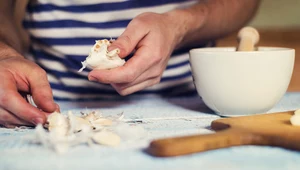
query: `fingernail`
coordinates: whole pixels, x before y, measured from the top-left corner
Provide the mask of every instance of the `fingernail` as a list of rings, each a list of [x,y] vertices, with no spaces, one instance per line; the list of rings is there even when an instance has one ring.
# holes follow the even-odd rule
[[[89,78],[88,76],[89,81],[96,81],[98,80],[94,77],[90,76]]]
[[[44,123],[44,120],[41,118],[35,118],[32,120],[35,125],[42,124]]]
[[[56,112],[60,112],[60,107],[56,102]]]

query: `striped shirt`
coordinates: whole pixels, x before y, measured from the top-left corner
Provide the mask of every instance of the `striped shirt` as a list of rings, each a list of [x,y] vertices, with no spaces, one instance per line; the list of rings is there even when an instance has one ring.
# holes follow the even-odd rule
[[[31,38],[31,45],[29,53],[27,57],[41,66],[48,74],[48,79],[52,88],[55,100],[77,100],[100,99],[112,99],[121,97],[110,85],[87,81],[87,75],[90,70],[86,69],[82,72],[77,72],[81,67],[81,61],[84,61],[87,56],[90,49],[96,40],[103,39],[117,38],[125,29],[132,18],[144,12],[150,12],[163,13],[175,9],[191,5],[197,2],[192,0],[90,0],[86,1],[82,0],[38,0],[28,5],[26,16],[23,23]],[[188,55],[188,50],[181,50],[173,53],[163,74],[160,83],[131,95],[153,94],[168,95],[195,94],[195,88],[193,84]]]

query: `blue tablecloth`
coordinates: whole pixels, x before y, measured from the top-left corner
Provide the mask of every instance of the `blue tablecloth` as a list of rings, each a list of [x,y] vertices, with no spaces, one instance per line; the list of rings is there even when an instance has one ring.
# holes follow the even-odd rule
[[[185,169],[218,170],[235,169],[239,170],[243,169],[256,170],[260,169],[273,170],[300,169],[300,152],[288,150],[276,147],[258,146],[242,146],[215,150],[178,157],[164,158],[153,157],[145,153],[144,150],[149,144],[151,140],[164,137],[194,134],[214,133],[209,128],[211,121],[220,118],[206,107],[198,96],[171,98],[165,98],[154,96],[145,96],[142,98],[137,98],[133,97],[126,100],[99,102],[59,102],[62,111],[72,110],[78,112],[86,110],[99,110],[104,114],[114,114],[123,112],[126,119],[142,119],[144,123],[138,124],[144,128],[147,135],[131,141],[121,142],[120,146],[114,148],[99,146],[90,147],[86,145],[80,145],[72,148],[63,154],[58,154],[48,149],[36,144],[31,144],[22,137],[33,133],[34,129],[22,129],[18,130],[12,129],[0,128],[0,170],[80,170],[85,169],[89,170],[98,169],[159,169],[168,170]],[[300,108],[300,93],[287,93],[282,99],[270,112],[276,112],[296,109]]]

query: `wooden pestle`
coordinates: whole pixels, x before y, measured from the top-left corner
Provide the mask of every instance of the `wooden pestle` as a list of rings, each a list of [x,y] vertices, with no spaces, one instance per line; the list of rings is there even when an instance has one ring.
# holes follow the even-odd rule
[[[238,33],[238,39],[239,43],[237,49],[237,51],[255,51],[255,45],[258,43],[259,39],[259,34],[258,32],[255,28],[251,27],[243,27]]]

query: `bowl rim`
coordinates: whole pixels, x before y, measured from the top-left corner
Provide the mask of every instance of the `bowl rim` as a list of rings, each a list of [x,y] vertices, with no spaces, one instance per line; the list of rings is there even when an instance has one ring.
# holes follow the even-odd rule
[[[226,47],[210,47],[196,48],[190,49],[189,53],[212,53],[210,52],[217,53],[237,53],[259,53],[267,51],[272,52],[286,52],[295,51],[295,49],[286,47],[273,47],[263,46],[259,46],[257,51],[236,51],[236,47],[230,46]]]

